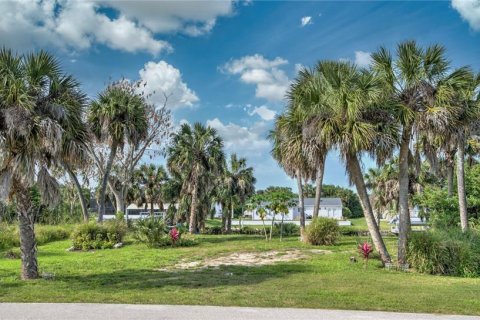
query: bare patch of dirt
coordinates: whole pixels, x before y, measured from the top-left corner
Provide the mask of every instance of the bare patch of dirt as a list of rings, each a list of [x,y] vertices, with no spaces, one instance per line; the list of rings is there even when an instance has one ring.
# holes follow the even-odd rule
[[[281,262],[285,262],[299,260],[307,258],[311,254],[328,254],[333,252],[328,250],[312,249],[303,251],[299,250],[278,251],[254,252],[245,252],[235,253],[225,256],[205,259],[200,261],[182,261],[172,266],[166,268],[158,269],[158,271],[190,270],[194,270],[210,268],[217,268],[221,266],[258,266],[269,265]]]

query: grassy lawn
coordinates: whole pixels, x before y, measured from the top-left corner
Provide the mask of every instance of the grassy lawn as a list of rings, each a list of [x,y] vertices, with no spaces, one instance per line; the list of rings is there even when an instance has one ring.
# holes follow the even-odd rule
[[[356,255],[355,248],[358,239],[345,236],[337,246],[322,248],[334,251],[329,254],[309,254],[314,247],[300,243],[294,238],[288,238],[281,242],[277,239],[269,243],[256,236],[223,235],[219,236],[198,236],[199,246],[186,248],[149,249],[142,245],[129,244],[120,249],[89,252],[65,252],[70,245],[70,241],[58,241],[39,247],[39,260],[42,272],[54,274],[54,279],[23,282],[19,280],[20,260],[5,260],[4,252],[0,252],[0,302],[89,302],[167,304],[231,305],[240,306],[326,308],[469,314],[480,314],[480,279],[470,279],[433,276],[384,270],[379,268],[377,261],[372,261],[365,271],[362,263],[349,263],[349,256]],[[307,254],[307,259],[254,267],[240,266],[223,266],[217,269],[159,271],[159,269],[171,266],[181,260],[192,261],[217,257],[235,252],[263,252],[271,250],[283,251],[288,249],[298,249]],[[394,238],[389,240],[392,247]]]

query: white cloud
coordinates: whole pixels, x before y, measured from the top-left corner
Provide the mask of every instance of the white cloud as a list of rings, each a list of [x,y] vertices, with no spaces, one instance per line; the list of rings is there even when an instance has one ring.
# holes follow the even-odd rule
[[[242,126],[232,123],[224,124],[219,118],[215,118],[212,120],[207,120],[206,124],[211,127],[217,130],[219,134],[224,140],[225,149],[229,153],[237,153],[242,156],[256,156],[268,153],[270,149],[271,144],[264,136],[266,133],[266,128],[264,122],[259,122],[249,127]]]
[[[452,0],[452,7],[458,11],[463,19],[467,21],[472,28],[477,31],[480,31],[480,0]]]
[[[270,121],[274,119],[276,114],[276,112],[275,111],[270,109],[266,106],[262,105],[264,106],[256,107],[250,112],[247,113],[252,116],[256,114],[266,121]]]
[[[174,109],[192,106],[199,100],[195,92],[188,88],[187,84],[183,82],[180,71],[171,65],[164,61],[155,62],[151,61],[144,65],[144,68],[139,71],[140,79],[147,84],[144,89],[145,94],[149,95],[149,101],[158,105],[163,105],[165,101],[165,95],[168,96],[167,104],[169,108]]]
[[[180,32],[192,36],[199,36],[211,31],[215,24],[218,17],[231,15],[235,4],[231,1],[212,1],[208,2],[198,1],[113,1],[94,0],[90,1],[66,0],[31,0],[17,1],[5,0],[0,2],[0,11],[2,15],[0,22],[0,36],[3,45],[22,50],[33,47],[53,46],[69,50],[87,49],[96,44],[104,45],[114,49],[130,52],[136,52],[141,51],[156,54],[171,50],[170,43],[157,39],[156,34]],[[112,17],[105,14],[105,10],[115,10],[116,16]]]
[[[261,55],[257,54],[250,56],[246,56],[239,59],[232,60],[227,63],[221,68],[224,72],[232,74],[239,75],[242,82],[256,85],[256,97],[263,98],[272,101],[279,101],[283,100],[289,84],[289,80],[285,72],[279,68],[283,65],[288,64],[288,61],[282,58],[278,57],[272,60],[268,60]]]
[[[355,51],[355,64],[360,67],[368,67],[370,64],[371,66],[372,60],[371,53],[369,52],[359,51]]]
[[[305,16],[301,18],[301,26],[304,27],[307,25],[309,25],[313,23],[312,18],[311,16]]]

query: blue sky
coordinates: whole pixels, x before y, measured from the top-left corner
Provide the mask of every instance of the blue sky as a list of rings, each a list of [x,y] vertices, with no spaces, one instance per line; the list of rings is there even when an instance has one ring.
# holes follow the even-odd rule
[[[227,152],[235,152],[248,158],[258,179],[257,188],[263,188],[269,185],[296,185],[282,171],[270,157],[270,144],[265,137],[272,126],[274,115],[282,111],[285,104],[283,98],[285,90],[300,66],[310,66],[320,59],[346,59],[368,66],[370,53],[382,45],[392,49],[400,40],[414,39],[423,44],[439,43],[445,45],[453,66],[470,65],[476,70],[480,71],[480,0],[426,1],[333,2],[241,1],[193,1],[157,2],[44,0],[28,2],[0,1],[0,12],[5,13],[0,22],[0,44],[22,52],[41,48],[54,52],[60,59],[65,69],[80,80],[85,91],[93,98],[103,88],[106,82],[123,76],[133,80],[142,79],[147,81],[149,90],[164,91],[172,95],[169,101],[175,123],[199,121],[215,127],[224,138]],[[334,151],[327,158],[325,183],[347,185],[344,167]],[[163,96],[157,94],[152,97],[152,103],[162,103]],[[371,164],[365,159],[366,168]]]

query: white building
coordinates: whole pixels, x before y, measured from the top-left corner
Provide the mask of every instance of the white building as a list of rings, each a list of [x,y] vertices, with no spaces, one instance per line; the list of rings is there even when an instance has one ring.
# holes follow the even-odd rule
[[[342,219],[342,211],[343,207],[342,202],[340,198],[321,198],[320,203],[319,216],[333,218],[338,220]],[[312,219],[315,199],[313,198],[305,198],[304,202],[304,206],[305,214],[307,220]],[[284,218],[286,221],[291,220],[291,221],[300,219],[300,211],[298,207],[291,207],[288,214]],[[246,211],[244,216],[251,216],[253,220],[261,220],[255,209],[252,211]],[[271,220],[273,215],[267,213],[266,220]],[[280,215],[277,215],[276,219],[280,219]]]

